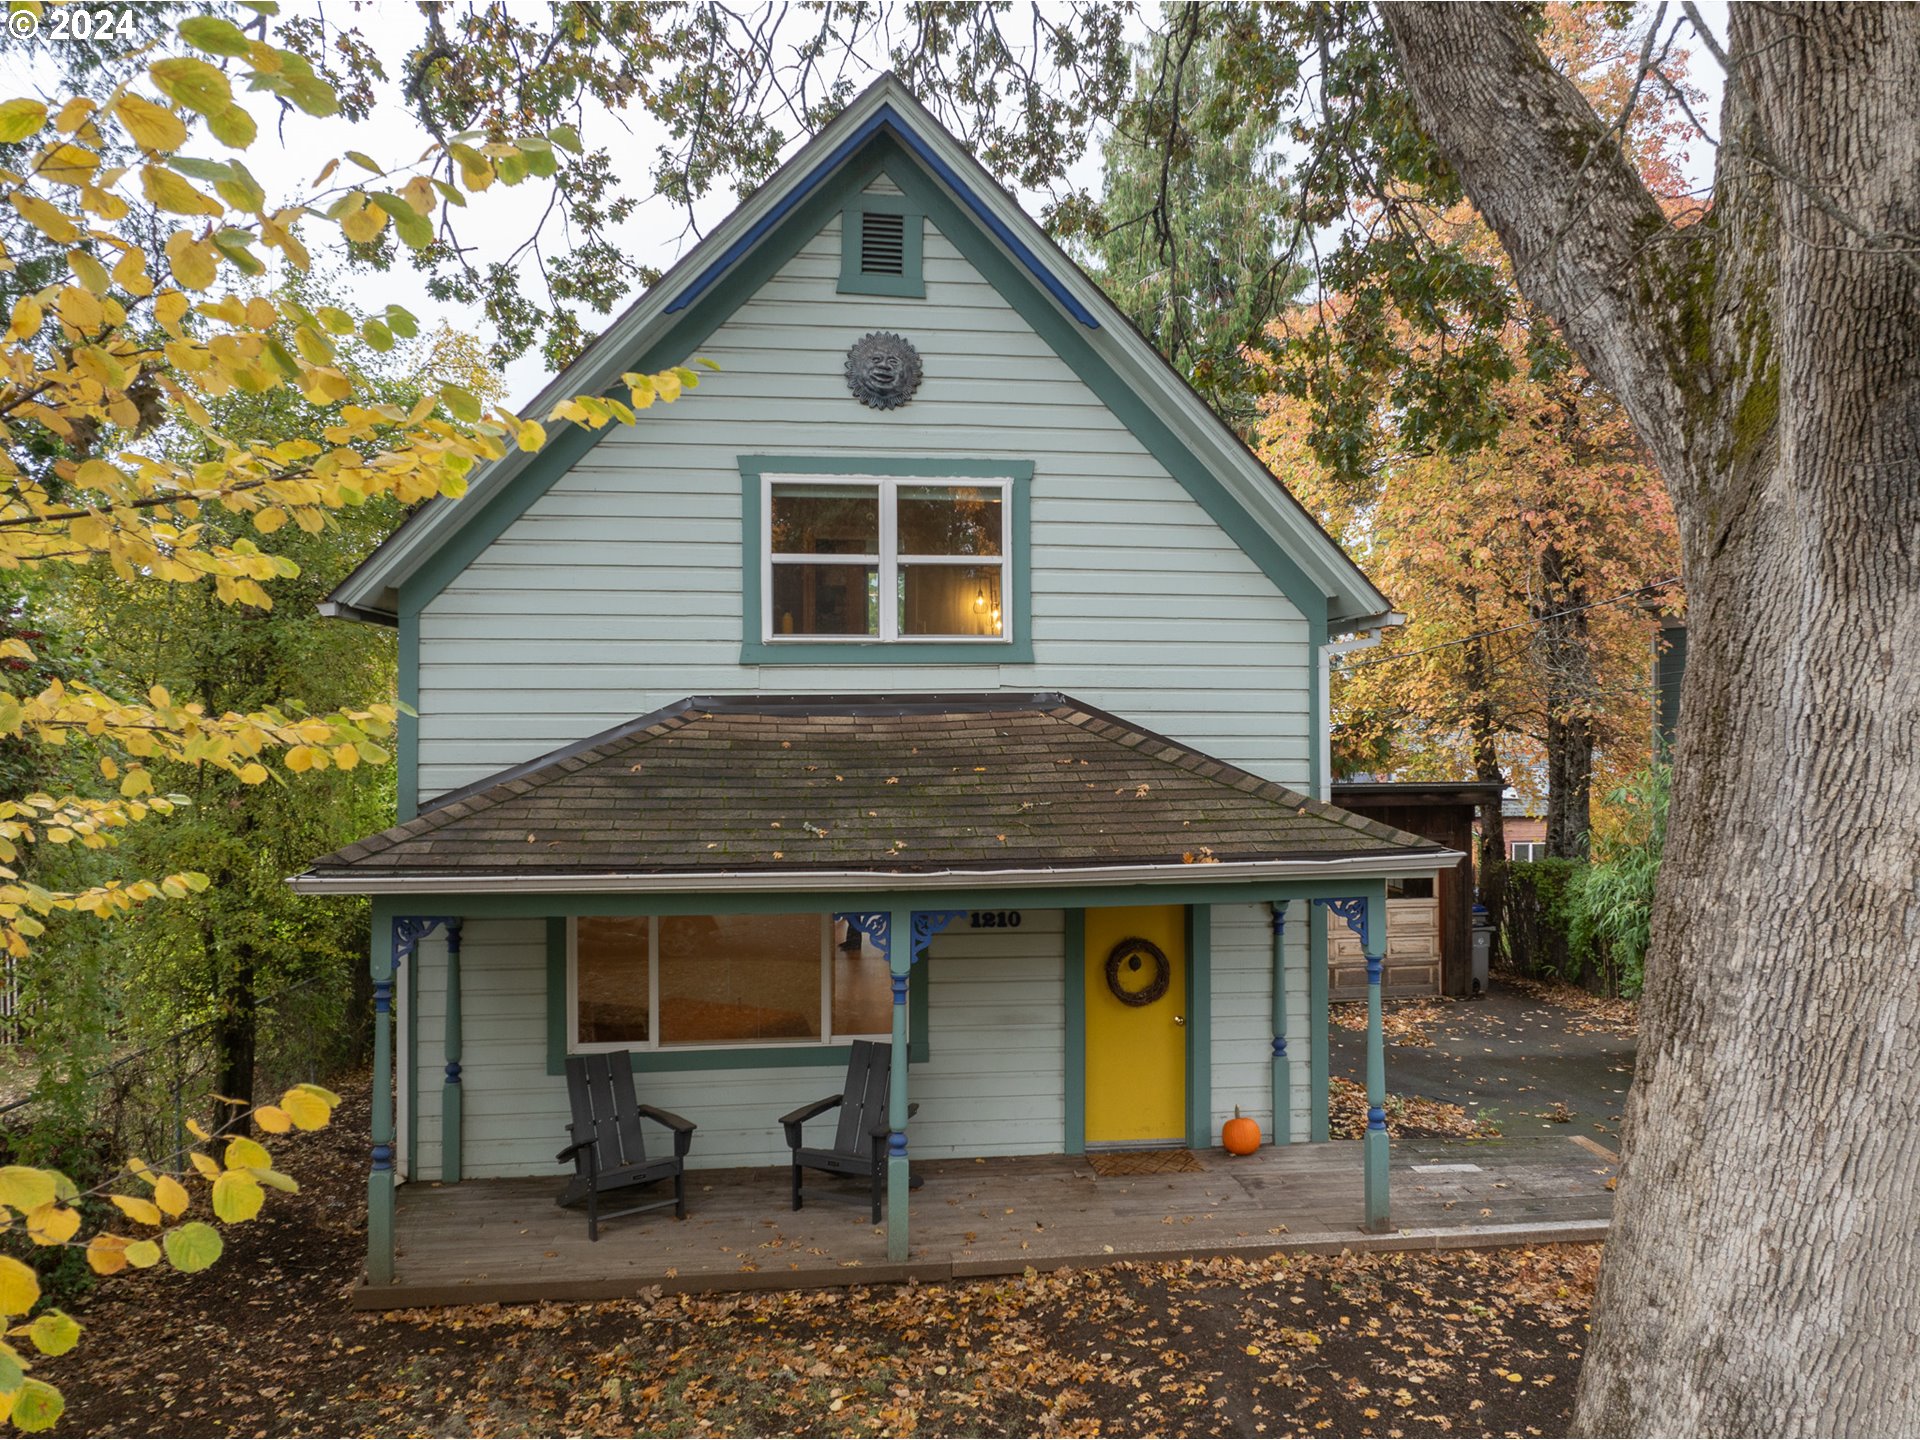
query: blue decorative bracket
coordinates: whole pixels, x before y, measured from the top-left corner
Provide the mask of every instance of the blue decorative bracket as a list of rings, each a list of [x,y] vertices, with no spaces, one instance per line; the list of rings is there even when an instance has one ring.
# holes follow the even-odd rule
[[[455,949],[459,947],[462,921],[460,917],[396,916],[392,925],[392,959],[396,970],[436,928],[446,928],[449,947]]]
[[[1344,920],[1361,941],[1363,953],[1371,956],[1372,948],[1369,938],[1367,919],[1367,903],[1364,897],[1348,897],[1344,898],[1319,898],[1314,901]]]
[[[924,956],[932,938],[966,915],[966,911],[914,911],[912,917],[912,947],[909,964],[918,963]]]
[[[1271,911],[1271,925],[1272,933],[1277,937],[1283,937],[1286,923],[1286,913],[1289,901],[1273,901],[1269,902]]]
[[[890,953],[890,912],[882,911],[869,913],[847,912],[836,914],[835,918],[846,922],[851,930],[861,933],[883,954]]]

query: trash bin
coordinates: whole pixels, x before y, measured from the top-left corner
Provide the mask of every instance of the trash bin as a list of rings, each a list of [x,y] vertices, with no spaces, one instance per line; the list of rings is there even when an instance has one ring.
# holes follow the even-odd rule
[[[1494,931],[1487,908],[1476,901],[1472,908],[1472,938],[1470,994],[1483,995],[1487,993],[1492,942]]]

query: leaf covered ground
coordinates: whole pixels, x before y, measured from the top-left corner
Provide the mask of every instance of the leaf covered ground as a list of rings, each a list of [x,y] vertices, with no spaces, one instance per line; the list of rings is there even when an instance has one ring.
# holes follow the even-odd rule
[[[68,1393],[65,1433],[153,1435],[893,1434],[1538,1435],[1565,1432],[1599,1252],[1597,1245],[1436,1254],[1186,1261],[953,1284],[709,1297],[643,1296],[631,1302],[355,1313],[345,1303],[363,1249],[365,1086],[359,1087],[331,1130],[275,1147],[305,1187],[232,1235],[217,1269],[195,1278],[158,1272],[106,1282],[77,1302],[87,1341],[47,1371]]]

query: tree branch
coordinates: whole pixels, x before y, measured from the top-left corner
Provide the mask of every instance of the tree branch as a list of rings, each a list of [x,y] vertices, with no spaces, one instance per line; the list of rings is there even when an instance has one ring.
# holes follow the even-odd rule
[[[1623,401],[1671,479],[1687,446],[1682,397],[1704,384],[1698,347],[1688,344],[1706,322],[1698,298],[1691,293],[1695,241],[1674,230],[1609,130],[1569,79],[1553,70],[1527,31],[1525,14],[1517,8],[1404,0],[1381,7],[1422,122],[1511,257],[1520,286],[1560,325],[1588,368]]]

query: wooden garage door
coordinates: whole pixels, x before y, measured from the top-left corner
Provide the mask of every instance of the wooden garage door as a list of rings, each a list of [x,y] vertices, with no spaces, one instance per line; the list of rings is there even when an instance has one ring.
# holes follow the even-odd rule
[[[1389,997],[1439,994],[1440,980],[1440,943],[1437,898],[1388,900],[1388,942],[1382,992]],[[1366,998],[1365,958],[1358,938],[1343,920],[1329,915],[1330,998],[1337,1000]]]

